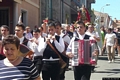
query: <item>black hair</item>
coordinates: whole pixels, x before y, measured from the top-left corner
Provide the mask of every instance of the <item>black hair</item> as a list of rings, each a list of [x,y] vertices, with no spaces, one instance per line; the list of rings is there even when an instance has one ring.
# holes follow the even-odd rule
[[[9,27],[6,25],[2,25],[1,28],[6,28],[9,32]]]
[[[25,28],[24,24],[20,23],[19,23],[15,26],[20,27],[23,29],[21,30],[25,30]]]
[[[37,29],[33,29],[33,32],[36,32],[34,33],[39,32],[40,34],[40,30],[36,28]]]
[[[80,25],[81,23],[85,28],[85,23],[81,21],[79,21],[76,23]]]
[[[48,27],[52,27],[56,28],[55,23],[54,21],[50,21],[49,23],[48,21]]]
[[[108,28],[108,29],[111,33],[112,29],[112,28]]]
[[[55,21],[55,26],[60,26],[61,28],[61,23],[59,21]]]

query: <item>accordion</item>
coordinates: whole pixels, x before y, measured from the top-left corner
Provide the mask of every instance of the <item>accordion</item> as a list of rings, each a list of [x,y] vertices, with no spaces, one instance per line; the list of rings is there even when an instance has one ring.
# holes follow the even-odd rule
[[[80,64],[96,64],[95,57],[93,54],[95,50],[98,50],[98,48],[95,40],[90,40],[86,39],[88,40],[82,40],[74,41],[72,44],[72,52],[74,55],[74,57],[72,59],[72,66],[78,66]]]

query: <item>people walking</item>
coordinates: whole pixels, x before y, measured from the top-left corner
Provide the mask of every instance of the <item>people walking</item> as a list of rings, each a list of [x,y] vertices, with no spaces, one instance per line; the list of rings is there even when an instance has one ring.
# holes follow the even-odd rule
[[[52,21],[51,20],[48,24],[48,33],[49,33],[46,38],[43,38],[45,39],[38,44],[40,44],[39,49],[43,51],[43,61],[42,72],[42,76],[43,80],[51,80],[49,79],[54,80],[59,80],[60,74],[60,68],[61,70],[60,64],[59,62],[61,58],[59,56],[64,50],[64,42],[62,38],[62,37],[55,35],[56,27],[54,22]]]
[[[2,40],[8,35],[9,35],[9,27],[7,25],[3,25],[2,24],[1,29],[0,42],[0,60],[1,60],[5,58],[5,56],[3,52],[2,44]]]
[[[86,34],[90,36],[91,39],[96,41],[96,44],[98,47],[97,43],[98,41],[99,43],[100,39],[98,32],[95,31],[94,28],[95,25],[93,23],[89,23],[88,26],[88,31],[87,29]],[[96,64],[92,65],[91,71],[94,72],[95,65],[97,65],[98,55],[96,55],[95,61],[96,59]],[[97,53],[99,53],[98,51]]]
[[[61,55],[62,59],[68,64],[66,66],[60,74],[60,80],[65,80],[65,72],[67,68],[68,70],[69,64],[69,59],[66,55],[66,50],[68,46],[68,45],[70,42],[70,38],[67,34],[63,34],[61,31],[62,27],[61,28],[61,23],[58,21],[55,22],[56,30],[56,35],[57,35],[63,38],[65,46],[64,53],[63,54],[65,55]]]
[[[108,28],[107,34],[105,35],[104,46],[106,46],[106,48],[108,56],[108,62],[110,63],[115,61],[115,48],[116,48],[118,43],[117,42],[117,38],[115,34],[113,33],[111,28]]]
[[[78,57],[74,55],[72,51],[73,50],[75,49],[71,46],[74,46],[73,42],[75,41],[82,40],[86,40],[87,38],[87,40],[91,37],[89,35],[85,34],[85,32],[86,28],[84,23],[80,21],[78,21],[77,24],[77,30],[78,36],[72,38],[69,45],[67,49],[67,53],[66,54],[71,58],[76,57],[74,58]],[[74,79],[77,80],[81,80],[83,76],[88,80],[90,80],[91,72],[91,64],[83,64],[85,63],[81,64],[78,64],[78,65],[74,62],[72,63],[77,65],[73,65],[74,75]],[[78,53],[79,52],[75,53],[78,54]],[[90,55],[90,52],[89,53]]]
[[[31,44],[32,50],[34,53],[32,60],[35,65],[37,69],[39,74],[40,74],[42,67],[43,51],[42,53],[40,49],[38,52],[38,48],[40,44],[38,43],[41,41],[42,37],[40,35],[41,33],[39,29],[34,29],[33,32],[33,38],[30,40],[32,44],[32,46]]]

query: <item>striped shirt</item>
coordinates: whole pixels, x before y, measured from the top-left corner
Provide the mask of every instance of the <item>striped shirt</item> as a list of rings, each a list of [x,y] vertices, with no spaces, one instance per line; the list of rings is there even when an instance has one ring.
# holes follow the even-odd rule
[[[36,68],[32,62],[33,61],[28,60],[30,59],[24,58],[23,60],[19,65],[15,66],[7,66],[4,64],[4,60],[1,60],[0,63],[0,80],[33,80],[39,76],[38,71],[37,72]]]

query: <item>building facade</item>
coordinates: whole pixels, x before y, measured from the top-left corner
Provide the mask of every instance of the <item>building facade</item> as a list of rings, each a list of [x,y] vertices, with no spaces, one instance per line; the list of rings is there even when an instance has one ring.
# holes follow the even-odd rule
[[[71,0],[41,0],[41,21],[45,19],[46,18],[56,20],[62,21],[60,22],[65,23],[67,22],[68,24],[71,20],[71,18],[70,13],[71,15],[70,10]]]
[[[10,28],[10,33],[14,33],[14,28],[17,23],[18,23],[19,18],[20,14],[22,17],[21,19],[25,26],[27,26],[27,25],[31,27],[32,29],[36,24],[38,27],[40,20],[40,14],[39,16],[40,12],[40,8],[39,10],[40,6],[39,8],[40,4],[40,0],[8,0],[10,1],[6,0],[2,0],[0,3],[0,20],[1,18],[0,22],[0,26],[3,25],[8,25]]]

